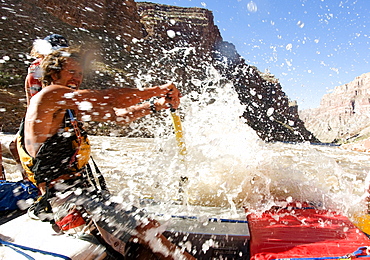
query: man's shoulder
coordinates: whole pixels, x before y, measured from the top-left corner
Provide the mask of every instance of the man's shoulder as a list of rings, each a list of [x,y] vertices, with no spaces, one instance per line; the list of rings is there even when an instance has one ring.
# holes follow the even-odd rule
[[[48,85],[50,86],[43,87],[41,91],[39,92],[40,96],[41,99],[45,99],[45,98],[53,100],[57,99],[70,98],[74,96],[74,91],[73,91],[69,88],[65,86],[59,85]]]
[[[44,92],[52,91],[56,91],[57,90],[71,92],[71,89],[65,86],[61,85],[48,85],[50,86],[43,87]]]
[[[30,100],[30,108],[33,107],[36,109],[41,109],[56,110],[63,109],[74,108],[75,105],[74,98],[75,93],[67,87],[59,85],[51,85],[46,87],[45,87]]]

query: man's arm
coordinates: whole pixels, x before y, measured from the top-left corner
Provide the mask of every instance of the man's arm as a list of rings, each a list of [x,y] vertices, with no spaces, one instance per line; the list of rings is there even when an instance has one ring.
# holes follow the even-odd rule
[[[178,106],[177,102],[172,99],[168,97],[164,97],[157,99],[150,102],[145,102],[141,104],[128,107],[129,108],[118,109],[116,108],[114,109],[116,117],[116,122],[124,124],[127,124],[132,122],[142,117],[150,114],[155,113],[163,109],[167,109],[171,107],[176,108]]]
[[[166,103],[170,103],[175,108],[180,104],[180,93],[174,84],[171,83],[160,86],[142,89],[120,88],[114,88],[102,90],[80,90],[72,92],[70,88],[62,86],[56,85],[49,86],[43,89],[43,102],[47,103],[42,105],[48,108],[48,110],[73,109],[78,111],[78,116],[85,120],[96,121],[113,121],[122,122],[124,120],[132,121],[136,119],[152,112],[149,103],[137,104],[152,97],[162,97],[155,101],[155,106],[156,110],[160,110],[166,107]]]
[[[81,101],[93,102],[111,107],[120,108],[126,108],[144,101],[152,97],[170,97],[174,99],[179,100],[180,93],[173,83],[169,83],[164,85],[146,88],[142,89],[128,88],[113,88],[102,90],[80,90],[76,91],[76,97]]]
[[[29,76],[28,74],[25,80],[25,92],[26,96],[27,106],[29,106],[30,98],[31,96],[30,91],[29,80]]]

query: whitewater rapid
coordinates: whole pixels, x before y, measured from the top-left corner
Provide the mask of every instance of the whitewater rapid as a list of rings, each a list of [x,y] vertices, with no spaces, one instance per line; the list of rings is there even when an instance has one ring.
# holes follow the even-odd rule
[[[118,200],[132,201],[136,205],[143,197],[161,201],[165,206],[181,199],[183,204],[222,209],[222,214],[232,216],[246,209],[250,212],[260,212],[274,205],[287,203],[293,201],[308,201],[321,208],[339,211],[351,217],[353,213],[363,211],[366,178],[370,170],[370,154],[348,150],[338,147],[312,145],[308,143],[298,144],[266,143],[259,139],[255,132],[248,126],[240,116],[244,108],[239,102],[231,86],[226,86],[212,94],[206,91],[200,95],[196,104],[190,96],[183,97],[180,111],[187,154],[181,157],[171,125],[170,113],[165,112],[158,125],[158,119],[149,116],[141,123],[152,129],[155,138],[139,138],[91,136],[92,154],[108,182],[108,186]],[[13,161],[5,156],[4,163],[9,179],[17,179],[17,169]],[[1,134],[0,139],[5,146],[15,136]],[[180,177],[187,177],[188,181],[182,188],[185,192],[179,193]]]

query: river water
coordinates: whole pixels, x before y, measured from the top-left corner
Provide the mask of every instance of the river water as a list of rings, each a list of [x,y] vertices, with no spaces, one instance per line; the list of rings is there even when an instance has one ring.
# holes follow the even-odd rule
[[[266,143],[260,140],[252,129],[248,127],[240,116],[244,108],[239,103],[231,86],[226,86],[211,95],[206,92],[197,97],[197,103],[191,95],[183,97],[180,111],[187,154],[183,157],[179,153],[179,147],[171,127],[171,116],[165,112],[161,119],[150,117],[141,122],[154,132],[155,138],[132,138],[91,136],[92,154],[108,182],[108,186],[118,200],[128,200],[136,204],[140,199],[149,198],[163,203],[163,211],[166,211],[165,205],[179,203],[188,207],[194,206],[219,210],[212,213],[214,217],[234,217],[247,209],[251,212],[260,212],[277,204],[281,205],[291,201],[309,201],[319,207],[339,211],[351,218],[353,214],[365,210],[364,199],[366,178],[370,170],[370,154],[348,150],[338,147],[311,145],[307,143],[300,144]],[[18,175],[14,162],[8,158],[5,151],[4,165],[9,179],[16,179]],[[2,134],[0,138],[3,144],[10,142],[15,136]],[[182,193],[179,186],[181,176],[189,179],[182,187]]]

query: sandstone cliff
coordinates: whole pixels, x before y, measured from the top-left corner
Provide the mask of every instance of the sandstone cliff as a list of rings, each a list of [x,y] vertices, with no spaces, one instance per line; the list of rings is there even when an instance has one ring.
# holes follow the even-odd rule
[[[234,45],[223,40],[218,29],[214,24],[212,11],[200,8],[186,8],[148,3],[136,3],[132,0],[81,0],[69,2],[38,0],[6,0],[2,2],[0,26],[1,57],[8,57],[0,65],[2,69],[1,78],[5,90],[19,93],[23,92],[23,82],[30,59],[27,55],[33,40],[52,33],[58,33],[67,37],[72,44],[80,44],[92,50],[91,54],[97,62],[93,63],[94,73],[90,73],[85,80],[85,85],[97,88],[113,86],[135,86],[139,81],[141,85],[160,84],[169,80],[176,80],[184,95],[194,91],[200,91],[228,83],[232,83],[246,109],[243,115],[249,124],[264,141],[286,141],[299,142],[304,141],[319,142],[304,126],[298,115],[296,106],[290,106],[288,98],[277,81],[264,75],[256,68],[245,63],[236,50]],[[15,116],[19,122],[25,110],[24,104],[23,110],[16,113],[1,113],[2,131],[16,131],[18,122],[12,122]],[[215,68],[222,78],[216,82],[209,78],[208,71],[210,67]],[[9,104],[5,111],[16,111]],[[111,124],[107,129],[114,128]]]
[[[366,73],[356,78],[351,82],[337,87],[330,93],[324,95],[318,108],[300,111],[300,116],[305,123],[306,127],[316,135],[321,141],[330,142],[336,141],[339,142],[344,142],[358,138],[365,138],[369,136],[370,130],[370,101],[369,97],[370,91],[370,73]]]

